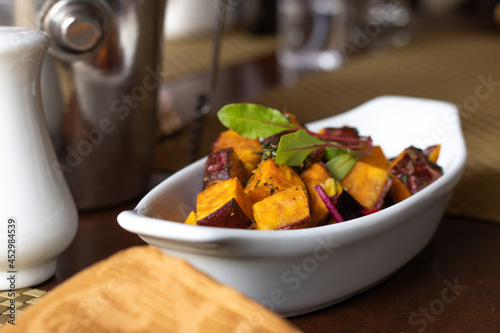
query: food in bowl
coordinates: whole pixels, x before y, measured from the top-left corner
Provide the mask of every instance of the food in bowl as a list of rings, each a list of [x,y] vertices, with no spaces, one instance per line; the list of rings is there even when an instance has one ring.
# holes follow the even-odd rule
[[[295,115],[254,104],[243,103],[226,105],[218,112],[219,120],[229,128],[219,135],[205,163],[203,179],[203,190],[197,196],[196,208],[188,214],[185,223],[194,225],[233,228],[269,230],[300,229],[341,222],[373,213],[402,201],[426,187],[442,176],[442,169],[437,163],[440,147],[437,143],[423,150],[412,146],[405,148],[396,158],[388,159],[380,146],[373,146],[370,136],[360,136],[356,128],[345,125],[341,127],[326,127],[314,133],[298,121]]]
[[[467,152],[460,124],[460,115],[456,106],[447,102],[398,96],[381,96],[343,113],[307,124],[312,131],[349,124],[363,133],[370,133],[374,144],[383,147],[387,156],[397,156],[403,146],[425,147],[440,143],[439,162],[444,174],[432,184],[399,203],[373,214],[363,216],[351,222],[330,224],[320,227],[264,232],[257,230],[201,227],[183,223],[186,217],[195,207],[197,194],[202,191],[205,157],[167,178],[143,197],[134,209],[121,212],[117,219],[122,228],[136,234],[149,244],[168,254],[182,258],[215,280],[232,287],[283,316],[292,316],[316,310],[341,301],[374,286],[393,274],[422,250],[432,238],[465,167]],[[249,318],[258,319],[257,314],[248,313]]]

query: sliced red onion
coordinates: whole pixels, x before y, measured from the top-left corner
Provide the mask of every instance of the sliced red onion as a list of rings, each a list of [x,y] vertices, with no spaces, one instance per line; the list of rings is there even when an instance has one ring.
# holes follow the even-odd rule
[[[327,208],[333,217],[337,222],[342,222],[346,221],[344,219],[336,208],[333,202],[330,197],[329,197],[321,186],[322,185],[316,185],[314,188],[317,192]]]

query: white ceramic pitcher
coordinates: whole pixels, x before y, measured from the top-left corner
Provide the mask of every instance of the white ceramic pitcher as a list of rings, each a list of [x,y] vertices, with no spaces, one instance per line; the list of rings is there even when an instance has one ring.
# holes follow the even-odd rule
[[[0,227],[0,289],[5,290],[36,285],[51,277],[55,273],[57,257],[67,248],[74,238],[77,230],[78,218],[76,207],[64,177],[58,172],[57,159],[46,124],[40,93],[40,77],[42,60],[50,43],[50,37],[41,31],[12,27],[0,27]]]

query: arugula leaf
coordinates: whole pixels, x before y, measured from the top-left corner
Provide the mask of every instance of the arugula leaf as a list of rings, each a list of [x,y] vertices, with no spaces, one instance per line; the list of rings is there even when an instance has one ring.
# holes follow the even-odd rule
[[[276,164],[285,164],[291,166],[300,166],[311,152],[319,148],[318,145],[323,145],[326,143],[303,130],[298,130],[298,131],[282,136],[279,143],[276,155]]]
[[[332,175],[337,181],[341,181],[349,172],[355,164],[357,162],[358,158],[350,154],[346,153],[337,156],[331,159],[327,162],[325,164]]]
[[[275,109],[265,107],[260,105],[248,103],[242,103],[238,104],[228,104],[218,111],[217,115],[222,124],[228,128],[247,138],[265,138],[287,130],[299,127],[291,124],[281,112]]]

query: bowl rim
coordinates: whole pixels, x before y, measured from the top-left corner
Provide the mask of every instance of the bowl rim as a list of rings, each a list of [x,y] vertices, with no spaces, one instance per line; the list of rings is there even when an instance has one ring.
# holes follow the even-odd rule
[[[357,218],[355,223],[345,222],[332,224],[314,228],[297,229],[266,232],[261,230],[222,228],[190,225],[180,222],[161,219],[140,214],[158,194],[170,186],[172,180],[192,172],[205,162],[206,156],[178,171],[160,183],[141,199],[134,209],[121,212],[117,217],[118,222],[122,228],[134,233],[145,236],[191,243],[221,242],[225,240],[241,240],[258,239],[264,242],[280,240],[290,241],[312,237],[317,237],[326,233],[347,233],[378,225],[383,226],[385,221],[389,221],[391,216],[410,208],[418,202],[429,199],[438,193],[451,191],[458,182],[465,168],[467,153],[463,133],[459,125],[454,133],[458,138],[454,145],[457,152],[454,156],[453,162],[447,168],[443,176],[427,187],[403,201],[373,214]],[[346,115],[351,115],[362,112],[371,107],[373,103],[392,101],[407,102],[424,102],[443,106],[452,111],[452,115],[460,126],[460,120],[458,108],[454,104],[443,101],[412,97],[385,95],[370,100],[348,111],[317,121],[306,124],[308,126],[313,126],[318,123]]]

